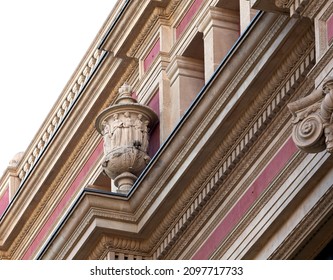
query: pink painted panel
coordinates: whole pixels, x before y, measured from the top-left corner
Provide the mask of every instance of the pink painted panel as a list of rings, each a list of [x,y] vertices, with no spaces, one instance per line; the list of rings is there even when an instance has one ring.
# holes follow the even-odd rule
[[[138,98],[136,93],[134,92],[133,91],[131,97],[135,99],[136,101],[137,99]]]
[[[326,25],[327,23],[327,34],[328,42],[331,43],[333,38],[333,15],[330,15],[332,16],[328,19]]]
[[[2,215],[5,211],[9,204],[9,192],[8,185],[6,190],[3,194],[0,199],[0,216],[2,216]]]
[[[71,199],[80,186],[81,182],[103,152],[103,140],[98,145],[85,164],[77,176],[74,180],[69,188],[46,222],[37,235],[22,258],[26,260],[30,259],[35,251],[40,245],[40,244],[46,237],[52,226],[58,221],[59,217],[62,212],[66,207],[68,203]]]
[[[185,15],[179,24],[176,28],[176,39],[178,39],[180,35],[181,35],[188,25],[198,10],[201,5],[203,1],[204,0],[195,0],[188,11],[187,11]]]
[[[223,240],[231,231],[263,192],[268,187],[270,183],[275,178],[296,152],[297,148],[291,138],[290,138],[271,161],[268,165],[241,198],[221,222],[194,256],[193,259],[199,260],[202,259],[208,259],[211,254],[219,247],[219,245]]]
[[[144,71],[146,72],[153,62],[159,53],[160,51],[160,39],[158,39],[154,45],[153,47],[145,58],[144,61]]]

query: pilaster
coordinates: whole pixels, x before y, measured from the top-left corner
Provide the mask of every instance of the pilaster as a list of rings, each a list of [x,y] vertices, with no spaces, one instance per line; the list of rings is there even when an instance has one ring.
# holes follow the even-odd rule
[[[199,31],[203,33],[204,45],[205,76],[205,82],[207,82],[215,71],[217,67],[233,45],[239,36],[239,16],[238,12],[222,8],[210,7],[205,17],[204,17],[199,25]]]
[[[246,0],[239,0],[240,26],[240,32],[243,33],[249,25],[252,19],[258,11],[253,9],[251,9],[250,1]]]
[[[166,70],[169,77],[170,83],[170,101],[172,105],[168,111],[168,118],[170,121],[170,127],[174,128],[176,124],[188,108],[203,86],[204,84],[204,69],[201,61],[196,60],[196,59],[179,56],[175,56]]]
[[[171,49],[174,43],[173,40],[173,31],[170,25],[162,22],[159,29],[160,41],[160,51],[163,52],[168,53]]]

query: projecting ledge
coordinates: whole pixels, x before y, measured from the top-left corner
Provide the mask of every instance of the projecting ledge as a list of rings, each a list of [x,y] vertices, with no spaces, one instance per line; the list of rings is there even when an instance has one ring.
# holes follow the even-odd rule
[[[254,9],[269,12],[273,12],[284,13],[289,14],[289,9],[277,4],[278,1],[276,0],[250,0],[251,8]]]

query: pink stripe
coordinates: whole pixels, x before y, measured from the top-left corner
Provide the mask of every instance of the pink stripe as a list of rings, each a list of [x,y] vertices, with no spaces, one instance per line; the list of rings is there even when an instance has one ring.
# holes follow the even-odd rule
[[[5,211],[9,204],[9,190],[7,185],[6,189],[7,187],[6,191],[5,191],[0,199],[0,216],[2,216],[2,215]]]
[[[209,259],[209,257],[219,246],[219,245],[237,224],[244,215],[263,192],[284,167],[295,153],[296,153],[297,149],[291,137],[280,150],[277,154],[241,198],[222,221],[197,252],[193,258],[197,260],[204,259]]]
[[[333,38],[333,14],[327,21],[327,34],[328,42],[330,43]]]
[[[98,145],[85,164],[63,197],[50,216],[31,244],[28,249],[24,254],[23,259],[30,259],[34,252],[39,247],[41,242],[44,240],[48,233],[52,228],[54,226],[55,222],[59,220],[60,216],[73,196],[77,191],[86,175],[95,163],[103,151],[103,140]]]
[[[160,39],[158,39],[151,50],[148,54],[144,60],[144,71],[146,72],[153,62],[158,54],[159,54],[160,50]]]
[[[198,10],[201,5],[203,1],[204,0],[195,0],[179,24],[176,28],[176,38],[178,39],[180,35],[181,35],[188,25]]]

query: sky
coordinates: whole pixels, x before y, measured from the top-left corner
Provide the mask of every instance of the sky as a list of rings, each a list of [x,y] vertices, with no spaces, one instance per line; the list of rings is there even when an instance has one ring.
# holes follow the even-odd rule
[[[1,56],[0,73],[0,177],[6,168],[10,160],[19,152],[25,151],[29,145],[78,65],[115,4],[117,0],[1,0],[0,5],[0,52]]]

